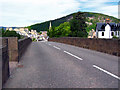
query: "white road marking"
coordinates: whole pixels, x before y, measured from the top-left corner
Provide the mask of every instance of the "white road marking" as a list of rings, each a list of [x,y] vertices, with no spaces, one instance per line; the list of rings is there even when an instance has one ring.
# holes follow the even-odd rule
[[[63,51],[66,53],[80,60],[84,60],[83,59],[77,56],[70,53],[71,52]]]
[[[50,45],[52,44],[47,44]]]
[[[113,77],[120,80],[120,76],[119,78],[118,76],[111,73],[95,65],[92,66],[100,70]]]
[[[61,50],[61,49],[55,46],[52,46],[55,48],[59,50]]]

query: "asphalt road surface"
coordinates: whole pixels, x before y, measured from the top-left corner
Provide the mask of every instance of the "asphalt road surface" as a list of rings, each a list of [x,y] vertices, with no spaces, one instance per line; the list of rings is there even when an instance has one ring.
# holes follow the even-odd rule
[[[118,57],[99,52],[81,48],[69,45],[59,43],[51,42],[32,42],[28,48],[24,55],[21,59],[20,64],[24,66],[23,67],[19,67],[14,70],[9,79],[5,85],[4,88],[118,88],[118,83],[120,82],[120,78],[118,74]]]

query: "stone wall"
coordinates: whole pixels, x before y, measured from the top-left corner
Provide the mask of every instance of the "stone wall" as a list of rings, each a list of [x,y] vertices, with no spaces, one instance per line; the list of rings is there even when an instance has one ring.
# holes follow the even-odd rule
[[[8,45],[9,57],[9,61],[18,61],[18,38],[16,37],[10,37],[6,38],[8,39]]]
[[[24,53],[29,44],[33,41],[32,40],[31,38],[26,38],[18,40],[18,52],[19,58],[18,56],[19,60],[20,60],[20,59]]]
[[[0,70],[2,74],[3,75],[0,75],[1,80],[2,78],[2,86],[3,86],[9,77],[10,76],[9,65],[9,61],[14,61],[18,62],[20,58],[25,51],[28,46],[32,41],[30,38],[27,38],[19,40],[18,41],[17,37],[6,37],[4,38],[0,38],[0,64],[1,62],[0,66],[1,70]],[[1,42],[2,40],[2,44]]]
[[[80,47],[89,49],[98,51],[110,54],[117,56],[120,56],[120,38],[119,40],[115,39],[91,39],[85,38],[71,37],[63,37],[59,38],[49,38],[49,41],[58,42],[67,44],[74,45]]]
[[[13,61],[18,62],[20,58],[22,55],[22,53],[24,53],[27,47],[32,41],[30,38],[19,39],[19,41],[17,37],[6,37],[4,38],[8,40],[8,47],[9,57],[9,61]]]
[[[0,90],[2,89],[2,38],[0,36]]]
[[[2,61],[2,87],[8,79],[10,75],[9,68],[9,62],[8,49],[8,40],[6,39],[2,39],[2,47],[0,47],[0,52],[2,52],[0,56],[0,57]],[[2,56],[2,57],[1,58],[1,56]]]

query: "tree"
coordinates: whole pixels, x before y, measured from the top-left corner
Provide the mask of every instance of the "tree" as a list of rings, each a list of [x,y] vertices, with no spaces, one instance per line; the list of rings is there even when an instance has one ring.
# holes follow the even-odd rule
[[[96,24],[93,23],[92,25],[87,25],[86,30],[88,32],[90,32],[93,28],[95,31],[96,27]]]
[[[4,36],[5,31],[4,28],[1,28],[0,31],[0,37]]]
[[[49,37],[66,37],[70,35],[71,31],[70,30],[70,26],[69,22],[65,22],[61,24],[57,27],[52,27],[50,30],[49,29],[47,33]]]
[[[70,35],[71,31],[70,30],[70,26],[69,22],[65,22],[61,24],[57,27],[56,28],[57,33],[56,31],[57,38],[58,37],[66,37]]]
[[[55,27],[53,25],[49,31],[48,29],[48,33],[47,33],[49,37],[55,37]]]
[[[10,31],[8,30],[4,32],[2,36],[3,37],[18,37],[19,40],[21,37],[21,36],[14,31]]]
[[[40,36],[42,33],[43,32],[39,32]]]
[[[28,28],[29,31],[31,31],[31,27],[29,26],[24,28]]]
[[[85,13],[79,12],[75,14],[74,13],[73,18],[70,22],[70,26],[71,32],[72,32],[70,36],[75,37],[87,37],[88,34],[86,30],[87,24],[86,26],[85,20],[86,22],[86,18],[84,14]]]

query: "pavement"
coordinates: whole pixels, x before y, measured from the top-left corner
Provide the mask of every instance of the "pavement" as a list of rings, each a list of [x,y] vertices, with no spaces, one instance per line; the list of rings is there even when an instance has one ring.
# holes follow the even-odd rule
[[[25,53],[21,59],[19,65],[23,66],[21,67],[16,67],[16,69],[12,72],[10,77],[6,84],[5,84],[4,88],[117,88],[119,87],[118,83],[120,83],[120,78],[118,74],[118,57],[103,53],[74,46],[60,43],[53,42],[49,42],[45,41],[46,42],[32,42],[27,49]]]

